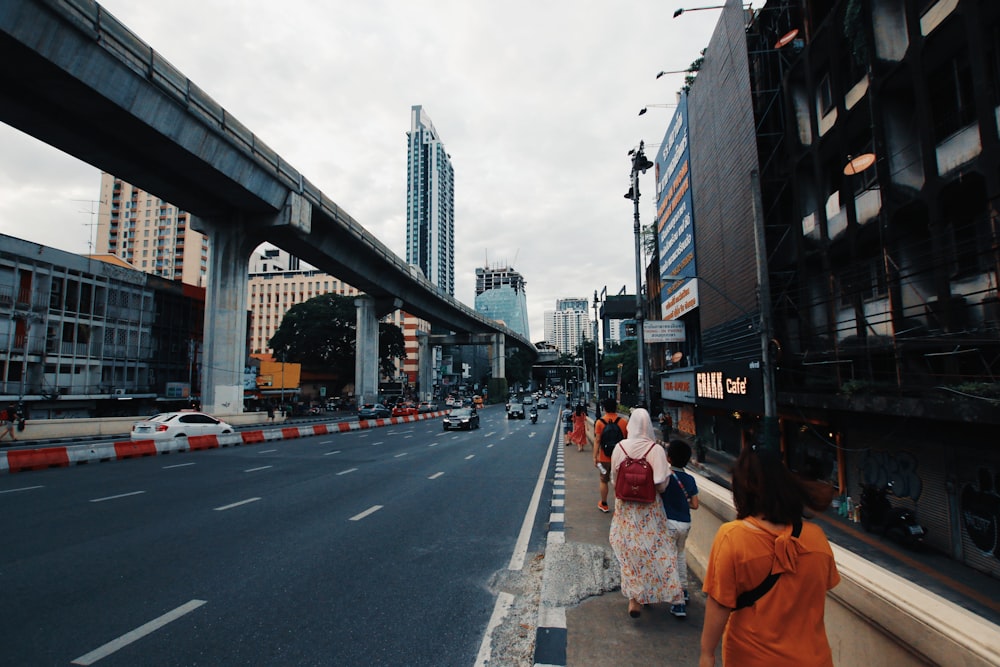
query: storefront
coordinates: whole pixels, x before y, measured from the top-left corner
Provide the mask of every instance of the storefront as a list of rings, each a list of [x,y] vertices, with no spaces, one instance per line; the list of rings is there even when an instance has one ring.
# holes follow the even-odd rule
[[[752,359],[728,362],[705,364],[697,368],[694,373],[696,435],[698,446],[736,457],[744,445],[756,441],[763,413],[763,379],[760,360]]]

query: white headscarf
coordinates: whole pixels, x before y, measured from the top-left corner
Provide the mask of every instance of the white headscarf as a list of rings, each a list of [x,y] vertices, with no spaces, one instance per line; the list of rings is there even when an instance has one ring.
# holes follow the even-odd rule
[[[645,408],[636,408],[630,413],[628,421],[628,437],[620,442],[613,452],[611,461],[612,481],[614,481],[618,467],[626,455],[633,458],[639,458],[649,450],[646,458],[653,468],[654,482],[658,485],[666,481],[669,473],[669,469],[664,448],[656,444],[655,436],[651,416]]]

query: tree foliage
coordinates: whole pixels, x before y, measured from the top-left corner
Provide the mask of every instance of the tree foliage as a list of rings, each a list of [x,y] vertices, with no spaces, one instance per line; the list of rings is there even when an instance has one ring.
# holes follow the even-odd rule
[[[280,326],[268,343],[279,361],[301,363],[304,367],[316,370],[335,373],[342,377],[354,377],[356,349],[356,310],[353,297],[333,294],[324,294],[295,305],[284,316]],[[403,332],[394,324],[380,323],[379,365],[382,372],[389,375],[394,374],[394,359],[406,359]]]

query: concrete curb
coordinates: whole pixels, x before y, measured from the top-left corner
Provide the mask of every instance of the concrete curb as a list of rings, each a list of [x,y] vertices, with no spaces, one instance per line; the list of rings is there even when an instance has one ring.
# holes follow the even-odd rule
[[[443,416],[447,411],[379,419],[280,427],[275,429],[242,431],[223,435],[208,435],[177,438],[169,441],[129,440],[93,444],[69,445],[0,451],[0,473],[11,473],[84,464],[95,462],[118,461],[128,459],[233,446],[249,445],[280,440],[347,432],[420,421]]]

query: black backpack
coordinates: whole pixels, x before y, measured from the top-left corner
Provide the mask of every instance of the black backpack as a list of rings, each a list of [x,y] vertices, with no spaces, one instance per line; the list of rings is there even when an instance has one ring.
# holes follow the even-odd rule
[[[615,420],[610,422],[604,419],[600,420],[605,424],[601,434],[600,445],[605,456],[610,457],[616,445],[624,438],[624,434],[619,425],[620,417],[616,417]]]

